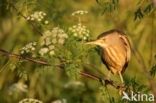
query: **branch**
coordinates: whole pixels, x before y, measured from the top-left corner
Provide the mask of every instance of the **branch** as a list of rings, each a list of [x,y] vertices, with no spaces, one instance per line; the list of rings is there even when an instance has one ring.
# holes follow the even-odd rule
[[[37,64],[45,65],[49,65],[46,61],[40,60],[36,60],[35,58],[25,57],[22,56],[17,54],[11,53],[5,50],[1,49],[0,48],[0,52],[4,55],[11,58],[15,58],[22,59],[28,61],[30,61]]]
[[[94,75],[90,73],[85,72],[83,71],[82,73],[82,70],[79,74],[83,76],[97,81],[101,82],[102,86],[103,84],[104,86],[109,85],[117,89],[121,89],[126,88],[121,85],[118,85],[114,82],[111,80],[105,79],[98,76]],[[48,62],[41,60],[36,60],[35,58],[25,57],[22,56],[17,54],[11,53],[5,50],[1,49],[0,48],[0,53],[4,55],[5,56],[6,56],[10,58],[16,58],[25,60],[31,62],[38,64],[44,65],[47,66],[53,66],[48,63]],[[61,64],[57,65],[54,66],[60,67],[63,65]],[[61,68],[60,68],[61,70],[63,69]]]

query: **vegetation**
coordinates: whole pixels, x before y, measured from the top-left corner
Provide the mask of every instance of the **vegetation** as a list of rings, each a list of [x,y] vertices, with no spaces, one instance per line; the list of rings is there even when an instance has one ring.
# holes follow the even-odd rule
[[[156,5],[155,0],[102,0],[1,0],[0,3],[0,103],[136,103],[134,102],[141,103],[151,103],[151,101],[136,101],[122,100],[121,90],[131,95],[131,91],[138,94],[152,94],[156,97],[156,50],[155,46],[156,42],[156,36],[155,32],[156,22],[154,19],[156,17],[156,13],[155,9]],[[111,80],[106,80],[108,71],[101,61],[98,47],[85,45],[86,41],[95,40],[97,36],[103,32],[114,28],[119,29],[125,32],[131,41],[132,49],[132,56],[129,65],[124,74],[125,85],[123,86],[120,82],[118,75],[111,75]]]

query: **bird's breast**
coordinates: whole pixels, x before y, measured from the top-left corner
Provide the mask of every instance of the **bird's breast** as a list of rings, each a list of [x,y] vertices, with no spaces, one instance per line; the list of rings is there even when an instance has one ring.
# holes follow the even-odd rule
[[[116,46],[112,46],[108,47],[103,50],[103,54],[102,57],[104,60],[109,70],[110,69],[112,68],[115,69],[118,71],[121,71],[125,63],[126,58],[125,55],[126,55],[125,51],[122,51],[124,50],[120,47]]]

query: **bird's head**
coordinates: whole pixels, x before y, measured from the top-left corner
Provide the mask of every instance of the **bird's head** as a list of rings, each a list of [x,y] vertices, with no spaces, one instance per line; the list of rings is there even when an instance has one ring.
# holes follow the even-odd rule
[[[95,45],[97,45],[101,47],[106,47],[106,42],[105,38],[101,38],[99,39],[87,42],[86,44]]]

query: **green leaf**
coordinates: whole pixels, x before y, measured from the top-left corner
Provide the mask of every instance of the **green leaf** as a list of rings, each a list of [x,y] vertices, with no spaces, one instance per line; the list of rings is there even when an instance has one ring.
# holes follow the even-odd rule
[[[99,0],[97,0],[96,1],[99,5]]]
[[[153,8],[153,4],[151,3],[147,5],[144,10],[144,13],[150,13],[151,12]]]
[[[112,0],[112,3],[116,5],[119,3],[119,0]]]
[[[156,64],[151,68],[150,73],[152,77],[155,77],[156,73]]]
[[[67,74],[71,79],[75,80],[79,78],[79,72],[80,72],[78,67],[74,64],[69,64],[65,67],[67,68],[65,69]]]
[[[134,20],[141,19],[145,16],[144,15],[142,12],[141,8],[138,8],[136,12],[135,11],[135,16]]]

